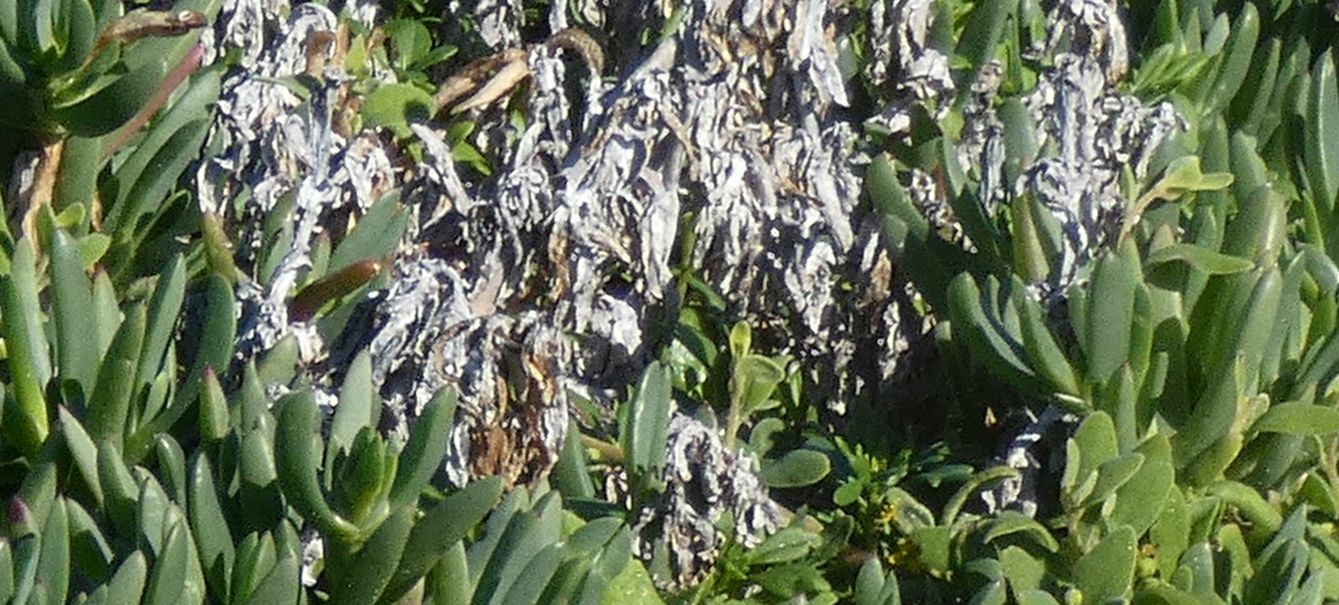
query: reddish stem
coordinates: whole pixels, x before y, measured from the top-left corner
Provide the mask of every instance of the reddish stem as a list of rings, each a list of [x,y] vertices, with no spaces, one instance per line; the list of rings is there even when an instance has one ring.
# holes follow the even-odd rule
[[[110,142],[103,150],[103,157],[110,157],[127,144],[167,103],[174,91],[200,67],[203,59],[204,51],[203,45],[197,44],[192,47],[178,64],[166,77],[145,106],[119,129],[115,133]]]

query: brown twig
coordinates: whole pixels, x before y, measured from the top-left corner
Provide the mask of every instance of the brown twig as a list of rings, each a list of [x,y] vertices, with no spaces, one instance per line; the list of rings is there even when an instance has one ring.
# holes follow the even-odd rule
[[[478,59],[468,64],[442,83],[434,95],[434,100],[438,112],[449,111],[452,115],[487,106],[508,93],[531,75],[528,60],[530,51],[519,48],[512,48],[492,55]],[[563,48],[578,53],[591,69],[593,76],[598,78],[604,67],[605,57],[599,43],[586,32],[578,28],[567,28],[553,35],[544,44],[549,49]]]
[[[37,218],[43,208],[51,204],[63,153],[65,137],[53,137],[43,143],[31,187],[20,191],[21,195],[17,201],[16,210],[21,216],[18,232],[19,237],[28,236],[36,248],[41,246],[36,229]]]
[[[574,51],[580,55],[590,68],[592,72],[592,76],[597,78],[603,73],[605,62],[604,52],[600,44],[586,31],[575,27],[570,27],[552,35],[546,43],[549,48],[561,48]]]
[[[318,30],[310,33],[306,41],[304,73],[317,79],[321,77],[327,64],[329,52],[336,40],[335,33],[327,30]]]

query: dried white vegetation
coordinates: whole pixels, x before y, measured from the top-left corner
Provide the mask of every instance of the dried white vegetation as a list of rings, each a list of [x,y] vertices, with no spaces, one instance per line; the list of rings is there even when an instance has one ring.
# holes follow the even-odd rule
[[[238,257],[245,269],[267,268],[267,287],[238,288],[248,305],[238,361],[249,359],[290,334],[298,337],[311,381],[330,385],[359,350],[369,350],[389,429],[403,431],[438,386],[454,385],[461,399],[447,472],[453,481],[502,472],[513,483],[532,483],[545,477],[566,434],[569,391],[611,409],[660,346],[653,328],[681,304],[674,277],[680,264],[692,269],[776,347],[821,371],[805,376],[807,397],[839,414],[856,398],[872,396],[906,370],[897,363],[926,329],[881,243],[880,221],[861,199],[862,154],[857,136],[865,121],[855,115],[841,54],[853,24],[867,18],[871,55],[866,76],[875,104],[868,126],[904,137],[917,109],[942,118],[956,90],[946,55],[928,41],[935,14],[930,0],[875,0],[867,16],[828,0],[692,0],[684,3],[599,0],[553,3],[547,30],[567,29],[569,7],[608,36],[598,60],[578,45],[524,39],[518,1],[449,2],[446,15],[471,15],[479,36],[506,66],[453,109],[478,123],[469,140],[487,156],[495,172],[487,178],[463,171],[447,142],[445,117],[411,126],[423,159],[411,162],[386,134],[348,131],[352,91],[339,59],[348,50],[333,8],[372,26],[384,17],[371,0],[323,6],[267,0],[226,0],[212,35],[214,52],[238,51],[243,59],[229,74],[196,184],[201,206],[246,228]],[[1060,1],[1051,13],[1062,36],[1035,52],[1056,57],[1025,104],[1045,149],[1056,149],[1015,182],[1006,182],[1001,124],[992,102],[999,86],[998,69],[988,65],[970,87],[958,160],[976,172],[987,211],[1017,195],[1037,195],[1065,226],[1065,270],[1038,295],[1049,297],[1073,282],[1123,206],[1116,176],[1127,163],[1141,177],[1153,148],[1180,124],[1170,105],[1147,107],[1112,88],[1126,71],[1124,33],[1112,7],[1101,0]],[[677,413],[671,425],[667,490],[637,517],[639,556],[667,565],[675,586],[690,585],[711,564],[724,540],[714,522],[724,510],[733,513],[737,539],[750,544],[778,526],[781,514],[753,473],[755,461],[723,447],[715,429]],[[323,339],[313,325],[289,320],[285,304],[321,237],[337,239],[347,221],[394,188],[412,217],[387,287],[368,296],[342,333]],[[943,189],[930,174],[912,172],[910,193],[940,227],[954,226]],[[278,260],[256,258],[265,218],[278,210],[295,226],[290,246]],[[306,71],[323,83],[305,100],[277,81]],[[524,79],[523,124],[509,119],[505,98]],[[659,32],[671,21],[671,4],[682,11],[670,33],[641,48],[640,32]],[[373,75],[388,82],[396,76],[382,66]],[[1001,506],[1025,492],[1015,485]]]
[[[731,451],[723,446],[715,429],[689,417],[676,414],[670,423],[666,472],[667,489],[659,498],[641,511],[634,524],[634,549],[649,562],[653,571],[662,571],[672,578],[666,588],[677,589],[695,584],[709,570],[725,539],[717,528],[720,519],[728,514],[739,527],[749,528],[735,537],[746,546],[757,546],[762,536],[779,528],[781,524],[781,511],[767,496],[765,489],[750,469],[753,462],[746,453]]]
[[[1051,302],[1069,287],[1100,248],[1117,234],[1127,202],[1120,190],[1119,176],[1128,167],[1138,180],[1145,176],[1152,154],[1169,135],[1183,127],[1182,120],[1168,101],[1148,108],[1135,98],[1117,92],[1106,80],[1111,69],[1093,57],[1062,53],[1056,57],[1055,67],[1044,73],[1036,89],[1025,101],[1036,125],[1041,145],[1052,139],[1059,153],[1039,159],[1021,180],[1021,193],[1035,195],[1059,220],[1065,238],[1061,270],[1041,288],[1043,298]],[[1002,163],[1002,155],[982,158],[989,162]]]
[[[933,22],[933,2],[922,0],[873,0],[870,11],[870,34],[873,58],[867,69],[871,85],[880,88],[891,101],[870,123],[893,133],[906,133],[911,127],[911,112],[914,105],[929,107],[940,118],[947,105],[938,108],[939,102],[950,100],[955,86],[950,73],[948,56],[929,44],[930,29]]]
[[[1015,183],[1003,178],[1005,158],[1002,126],[990,104],[976,104],[975,111],[968,111],[964,137],[958,153],[982,171],[979,197],[991,215],[999,204],[1018,196],[1033,196],[1056,218],[1064,238],[1059,253],[1059,269],[1046,281],[1033,288],[1033,295],[1048,305],[1059,306],[1067,289],[1086,278],[1098,249],[1116,238],[1129,201],[1120,184],[1123,170],[1142,181],[1146,177],[1152,156],[1169,137],[1186,126],[1170,102],[1149,105],[1115,88],[1127,73],[1128,60],[1124,29],[1113,5],[1101,0],[1074,0],[1057,2],[1048,15],[1053,27],[1045,49],[1032,49],[1037,55],[1052,57],[1052,66],[1041,73],[1036,87],[1023,98],[1039,148],[1047,149]],[[1059,420],[1069,430],[1076,419],[1049,404],[1038,414],[1022,419],[1025,425],[1008,443],[1002,462],[1022,471],[1017,477],[1006,480],[984,497],[988,510],[1011,508],[1033,516],[1037,511],[1036,489],[1044,471],[1060,468],[1064,463],[1043,459],[1042,450],[1056,451],[1067,435],[1049,429]],[[984,68],[974,92],[998,87],[998,73]]]

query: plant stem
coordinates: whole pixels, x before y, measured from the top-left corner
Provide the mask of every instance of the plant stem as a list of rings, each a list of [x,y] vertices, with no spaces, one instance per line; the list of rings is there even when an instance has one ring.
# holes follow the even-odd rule
[[[30,186],[21,190],[12,216],[19,221],[13,230],[16,240],[27,235],[37,251],[42,247],[36,231],[36,222],[42,208],[52,203],[65,143],[65,137],[45,135],[43,140]]]
[[[204,53],[204,46],[197,44],[190,49],[178,65],[168,74],[148,102],[129,120],[109,136],[107,145],[103,151],[103,157],[108,158],[117,152],[145,127],[150,120],[166,105],[174,91],[200,67]]]
[[[619,463],[624,462],[624,456],[622,450],[617,445],[585,434],[581,434],[580,438],[583,446],[596,451],[605,460],[610,462]]]
[[[733,450],[735,446],[736,435],[739,427],[742,421],[741,414],[742,401],[740,397],[732,395],[730,408],[728,413],[724,438],[724,444],[727,449]]]

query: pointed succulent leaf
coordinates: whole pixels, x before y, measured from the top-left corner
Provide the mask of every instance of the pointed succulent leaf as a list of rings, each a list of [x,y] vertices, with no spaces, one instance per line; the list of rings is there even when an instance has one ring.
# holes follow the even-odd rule
[[[161,433],[154,438],[155,455],[159,470],[159,474],[167,484],[167,488],[174,502],[183,503],[187,501],[186,463],[185,454],[180,445],[170,434]]]
[[[252,591],[249,592],[247,599],[240,602],[249,605],[259,605],[300,603],[302,587],[301,583],[300,570],[301,561],[294,555],[285,555],[271,566]]]
[[[1268,266],[1276,263],[1287,229],[1287,201],[1267,184],[1256,188],[1238,200],[1238,211],[1228,224],[1223,252],[1240,257],[1254,260],[1257,265]]]
[[[353,442],[356,435],[365,427],[375,428],[375,419],[380,415],[380,410],[376,408],[372,383],[372,370],[369,353],[364,350],[355,357],[346,374],[339,395],[338,404],[335,409],[327,444],[326,460],[328,464],[332,464],[338,455],[346,453]]]
[[[39,569],[39,562],[42,550],[40,533],[29,533],[18,538],[14,543],[14,588],[11,603],[29,603]]]
[[[104,496],[98,475],[97,448],[89,434],[85,431],[83,425],[62,405],[57,410],[60,431],[65,447],[96,505],[101,506]]]
[[[285,396],[277,405],[279,413],[275,442],[280,445],[275,454],[279,482],[288,501],[301,514],[327,531],[342,536],[357,535],[357,528],[331,510],[320,487],[317,474],[322,450],[318,433],[318,412],[314,396],[309,390]]]
[[[50,603],[64,603],[66,599],[71,575],[70,546],[68,517],[64,498],[56,498],[42,530],[41,552],[37,570],[40,585],[45,589]]]
[[[1310,404],[1298,401],[1280,403],[1270,406],[1265,412],[1251,427],[1251,431],[1284,433],[1296,435],[1321,435],[1339,432],[1339,411],[1327,406]]]
[[[57,465],[52,461],[44,461],[29,471],[20,486],[18,492],[11,500],[11,506],[21,506],[23,519],[16,521],[11,513],[10,525],[21,528],[16,531],[11,528],[11,535],[21,535],[29,531],[40,532],[45,523],[57,496]]]
[[[628,404],[627,417],[623,448],[626,453],[629,467],[639,474],[653,476],[664,464],[672,397],[668,370],[658,362],[652,362],[643,375],[635,396]]]
[[[453,603],[470,603],[476,586],[470,577],[465,546],[462,542],[458,541],[437,564],[431,577],[432,581],[429,590],[434,602]]]
[[[457,396],[454,389],[446,387],[439,390],[429,401],[415,423],[408,442],[400,455],[398,470],[390,495],[391,507],[397,507],[412,504],[440,467],[447,452],[457,405]]]
[[[1247,584],[1243,602],[1258,603],[1292,603],[1292,594],[1298,587],[1307,569],[1310,551],[1303,539],[1291,538],[1279,542],[1272,548],[1267,548],[1258,555],[1258,568]]]
[[[186,533],[187,529],[183,524],[174,524],[167,532],[148,579],[144,601],[145,605],[167,605],[180,603],[187,580],[188,560]]]
[[[147,311],[143,342],[138,359],[138,365],[135,382],[137,391],[151,384],[165,363],[169,343],[178,323],[185,294],[187,272],[184,260],[178,256],[168,262],[167,266],[158,277]]]
[[[477,590],[481,578],[485,569],[507,530],[514,518],[530,509],[530,496],[527,490],[511,490],[483,524],[483,534],[472,543],[466,553],[466,571],[469,575],[470,590]]]
[[[400,192],[392,191],[378,200],[358,222],[353,231],[339,243],[330,259],[327,274],[333,274],[361,261],[382,258],[393,251],[398,244],[408,224],[409,212],[400,202]]]
[[[263,385],[281,384],[286,385],[290,383],[296,375],[300,354],[296,337],[291,333],[273,346],[257,366],[257,375]]]
[[[1205,597],[1209,596],[1214,594],[1215,580],[1215,570],[1211,546],[1206,542],[1197,542],[1189,547],[1181,557],[1180,563],[1173,581],[1178,588]]]
[[[279,473],[276,468],[275,445],[276,441],[269,428],[262,422],[244,434],[240,442],[238,466],[239,492],[238,499],[243,515],[243,528],[257,530],[271,528],[285,512],[281,495]],[[292,505],[292,496],[283,495],[288,497]]]
[[[234,545],[229,526],[218,497],[218,491],[208,457],[197,451],[193,460],[190,484],[190,493],[187,500],[189,519],[205,577],[211,593],[224,596],[228,594],[228,580],[231,576],[235,554]]]
[[[248,361],[243,373],[243,377],[240,391],[236,396],[238,401],[234,408],[234,413],[238,415],[236,422],[240,431],[248,431],[254,428],[260,421],[261,417],[269,413],[270,400],[266,394],[264,385],[261,381],[259,372],[254,362]]]
[[[140,603],[148,576],[148,566],[145,555],[141,551],[136,550],[122,562],[108,584],[106,603]]]
[[[1336,69],[1334,51],[1321,53],[1312,66],[1310,86],[1307,97],[1305,124],[1305,149],[1306,173],[1319,208],[1327,210],[1334,208],[1336,195],[1339,195],[1339,86],[1336,82]]]
[[[245,602],[253,596],[262,582],[274,571],[279,560],[273,537],[269,531],[262,534],[250,533],[238,544],[236,562],[230,584],[233,602]]]
[[[1232,25],[1230,36],[1216,70],[1216,78],[1208,100],[1212,104],[1219,110],[1225,110],[1227,105],[1237,94],[1242,84],[1246,80],[1260,31],[1260,17],[1254,5],[1247,4],[1241,9]]]
[[[1026,387],[1035,384],[1035,375],[1033,370],[1021,355],[1024,349],[1020,339],[1016,339],[1005,331],[999,318],[991,314],[982,302],[982,293],[973,277],[967,273],[962,273],[953,279],[948,291],[948,308],[954,332],[966,342],[971,352],[999,375],[1014,384]]]
[[[14,563],[14,551],[9,540],[4,538],[0,538],[0,602],[9,602],[13,595],[15,590]]]
[[[83,264],[74,240],[63,230],[57,230],[53,237],[49,267],[51,285],[53,319],[56,329],[56,341],[61,379],[74,381],[81,386],[83,393],[92,394],[97,367],[96,349],[87,345],[89,336],[95,333],[92,293],[92,285],[84,271]]]
[[[502,477],[491,477],[486,479],[474,482],[435,505],[420,519],[416,522],[409,536],[398,566],[383,595],[383,601],[398,599],[434,567],[450,548],[462,539],[470,529],[479,523],[500,498],[503,488]]]
[[[118,281],[127,280],[145,271],[145,267],[137,266],[138,259],[155,259],[172,252],[172,247],[150,248],[146,240],[161,208],[170,208],[181,200],[177,184],[181,175],[198,156],[209,130],[209,119],[196,119],[173,132],[164,144],[149,160],[154,169],[141,174],[137,180],[117,183],[125,187],[119,190],[118,202],[109,209],[104,229],[113,234],[113,242],[107,254],[106,263],[113,268]],[[110,146],[119,144],[119,137]]]
[[[550,492],[538,501],[534,509],[513,518],[501,538],[478,582],[475,603],[498,605],[503,601],[509,588],[519,579],[526,566],[546,547],[560,540],[561,524],[561,504],[556,492]]]
[[[1255,265],[1248,259],[1216,252],[1191,243],[1180,243],[1164,247],[1150,253],[1144,264],[1150,268],[1174,261],[1182,262],[1209,275],[1227,275],[1248,270]]]
[[[1211,441],[1220,438],[1242,418],[1240,407],[1247,401],[1243,399],[1245,389],[1256,381],[1270,330],[1277,322],[1277,312],[1282,296],[1283,277],[1276,266],[1263,271],[1247,299],[1245,314],[1219,358],[1210,378],[1220,384],[1210,384],[1189,422],[1181,427],[1173,442],[1179,465],[1187,454],[1201,450]]]
[[[375,603],[390,581],[400,561],[413,526],[416,511],[414,507],[405,506],[397,509],[386,519],[360,548],[352,552],[345,552],[343,547],[337,545],[329,563],[331,576],[334,581],[331,591],[331,602],[346,603]]]
[[[202,326],[199,333],[199,345],[195,353],[191,368],[178,391],[172,410],[158,426],[165,430],[172,425],[168,420],[175,422],[194,401],[200,390],[206,370],[226,370],[231,361],[236,332],[236,316],[233,290],[227,281],[217,274],[210,274],[205,294],[206,304]]]
[[[549,584],[563,558],[563,548],[561,544],[555,543],[546,547],[531,559],[519,576],[506,592],[506,597],[500,602],[506,605],[533,605],[540,602],[540,598]]]
[[[565,550],[558,567],[539,598],[538,603],[571,603],[576,600],[584,582],[590,577],[591,559],[575,554],[569,550]]]
[[[14,437],[22,449],[30,454],[34,453],[47,436],[49,425],[44,389],[52,374],[47,340],[41,323],[32,246],[26,238],[18,242],[11,264],[11,272],[0,280],[0,313],[3,317],[3,332],[12,386],[18,406],[15,413],[7,414],[6,428],[12,427]]]
[[[632,559],[632,533],[625,529],[618,532],[596,556],[592,564],[591,571],[579,592],[581,602],[590,602],[601,594],[607,594],[604,588],[610,585],[614,579],[626,572],[628,566],[635,563],[640,567],[640,562]],[[645,578],[646,572],[644,567],[638,573]]]
[[[1323,514],[1334,516],[1339,515],[1339,503],[1336,499],[1336,495],[1331,491],[1328,483],[1318,475],[1316,470],[1307,473],[1298,489],[1299,499],[1316,508]]]
[[[1117,251],[1110,251],[1096,261],[1090,288],[1090,306],[1087,311],[1087,328],[1085,332],[1088,344],[1085,348],[1089,355],[1087,377],[1092,382],[1107,382],[1130,357],[1130,327],[1133,321],[1136,289],[1141,277],[1133,242],[1128,241]]]
[[[582,436],[580,428],[573,419],[569,421],[562,450],[551,474],[553,485],[569,500],[576,498],[595,498],[595,488],[591,477],[586,450],[581,442]]]
[[[342,461],[334,487],[332,504],[337,512],[352,523],[361,527],[364,534],[369,534],[390,510],[386,503],[381,499],[383,476],[394,459],[388,455],[386,442],[373,429],[365,428],[358,434],[348,456]]]
[[[173,526],[172,520],[177,516],[175,505],[154,476],[142,467],[136,466],[133,471],[138,479],[139,495],[137,502],[136,518],[138,525],[138,535],[143,544],[147,545],[149,551],[155,558],[155,565],[158,558],[163,556],[169,532]]]
[[[106,513],[118,533],[128,533],[134,530],[139,488],[115,446],[109,442],[103,441],[98,448],[98,467],[99,481],[103,488],[106,500]]]
[[[1024,349],[1031,363],[1037,368],[1039,376],[1045,379],[1055,391],[1070,396],[1071,401],[1075,400],[1081,393],[1074,370],[1072,366],[1044,320],[1044,314],[1038,302],[1026,294],[1027,288],[1018,278],[1014,276],[1010,291],[1010,301],[1019,316],[1020,326]]]
[[[147,321],[144,305],[134,304],[126,312],[126,316],[110,345],[99,369],[97,381],[89,402],[87,421],[90,436],[97,441],[109,441],[119,448],[123,444],[135,383],[135,369],[138,365]]]
[[[213,368],[207,368],[204,373],[199,410],[199,428],[201,438],[208,442],[217,442],[223,439],[228,435],[230,430],[229,405],[225,396],[217,375]]]

